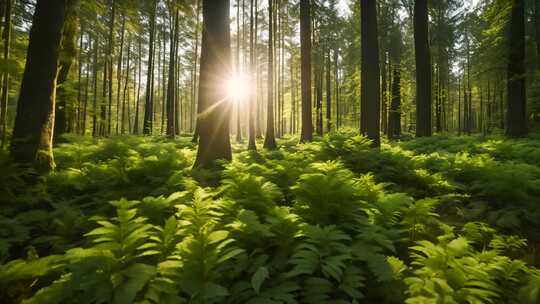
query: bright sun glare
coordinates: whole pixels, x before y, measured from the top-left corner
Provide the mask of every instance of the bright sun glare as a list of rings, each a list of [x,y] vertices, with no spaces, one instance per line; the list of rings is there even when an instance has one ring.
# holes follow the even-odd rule
[[[244,99],[249,95],[249,82],[247,78],[242,74],[236,74],[227,81],[226,90],[227,88],[227,94],[231,101],[236,103],[240,102]]]

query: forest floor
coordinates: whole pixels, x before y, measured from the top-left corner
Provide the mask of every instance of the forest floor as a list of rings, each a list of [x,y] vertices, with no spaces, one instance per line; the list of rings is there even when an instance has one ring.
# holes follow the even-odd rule
[[[187,136],[172,140],[154,137],[118,137],[107,139],[69,137],[54,150],[57,169],[35,186],[24,183],[31,172],[22,170],[11,163],[5,153],[0,155],[0,300],[4,303],[84,303],[464,303],[540,303],[540,198],[540,134],[517,140],[508,140],[498,136],[438,136],[383,144],[380,151],[372,149],[366,139],[350,131],[330,134],[312,143],[297,145],[297,138],[283,138],[277,151],[248,152],[243,144],[234,144],[234,159],[220,171],[191,170],[197,148]]]

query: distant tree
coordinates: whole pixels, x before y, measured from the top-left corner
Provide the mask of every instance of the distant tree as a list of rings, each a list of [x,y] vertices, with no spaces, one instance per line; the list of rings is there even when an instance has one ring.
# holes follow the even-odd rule
[[[254,113],[255,109],[255,105],[257,98],[257,94],[255,78],[254,76],[256,63],[255,54],[255,36],[254,11],[255,9],[254,0],[250,0],[250,58],[249,71],[248,75],[251,89],[248,99],[249,122],[248,145],[248,150],[256,150],[255,120]]]
[[[432,113],[432,93],[431,89],[432,81],[431,72],[432,74],[428,29],[428,0],[416,0],[414,4],[414,33],[415,47],[416,69],[416,137],[432,136],[432,130],[431,121]]]
[[[153,110],[154,104],[153,98],[154,94],[154,52],[155,44],[156,20],[157,0],[150,0],[150,16],[149,20],[150,24],[148,61],[146,87],[145,105],[144,110],[143,132],[146,136],[152,134],[153,124],[153,118],[154,114]]]
[[[312,112],[311,89],[311,0],[300,0],[300,25],[301,47],[301,86],[302,96],[301,135],[300,142],[308,142],[312,140],[313,133]]]
[[[232,156],[230,143],[229,128],[231,110],[224,84],[231,75],[231,55],[229,22],[230,14],[229,10],[230,0],[219,1],[211,0],[203,0],[203,34],[201,50],[199,97],[200,114],[196,120],[199,127],[199,142],[196,160],[193,167],[199,168],[210,167],[219,159],[231,160]]]
[[[512,0],[512,5],[510,21],[509,40],[509,55],[507,71],[507,101],[507,114],[506,135],[510,137],[519,137],[526,136],[528,132],[527,127],[526,91],[525,82],[526,73],[525,64],[525,0]]]
[[[52,148],[56,86],[61,39],[68,1],[64,0],[37,0],[28,42],[27,59],[22,81],[11,145],[11,156],[16,162],[35,167],[39,170],[48,171],[54,167],[54,162]]]
[[[401,60],[402,38],[401,32],[399,24],[395,24],[391,30],[390,45],[390,57],[392,65],[393,75],[391,83],[391,101],[388,119],[387,137],[391,139],[401,135]]]
[[[263,147],[266,149],[276,149],[277,146],[275,138],[274,121],[274,53],[274,46],[273,44],[274,40],[273,36],[274,28],[273,30],[274,24],[273,0],[269,0],[268,4],[269,18],[269,27],[268,50],[268,83],[267,88],[268,92],[267,109],[267,124],[265,138]]]

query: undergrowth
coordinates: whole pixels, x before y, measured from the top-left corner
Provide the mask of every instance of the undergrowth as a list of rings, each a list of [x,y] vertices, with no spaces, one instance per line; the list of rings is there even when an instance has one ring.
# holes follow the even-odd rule
[[[313,143],[296,145],[297,138],[284,138],[278,151],[249,152],[235,145],[235,158],[220,172],[191,170],[196,148],[187,137],[172,141],[156,138],[125,137],[98,139],[70,137],[54,150],[58,168],[41,182],[29,184],[26,177],[33,173],[16,167],[4,153],[0,153],[2,172],[0,179],[0,299],[5,303],[514,303],[532,304],[540,302],[539,246],[540,242],[540,141],[536,139],[510,141],[495,137],[431,138],[384,144],[380,151],[371,148],[368,140],[350,131],[328,135]]]

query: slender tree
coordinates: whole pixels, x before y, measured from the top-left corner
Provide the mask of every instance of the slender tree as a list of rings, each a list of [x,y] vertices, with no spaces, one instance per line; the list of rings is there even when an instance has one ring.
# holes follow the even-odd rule
[[[224,86],[228,78],[232,75],[229,19],[230,15],[229,9],[230,1],[226,0],[219,1],[211,0],[203,0],[203,34],[201,52],[199,98],[200,114],[196,120],[199,127],[199,144],[194,167],[199,168],[214,166],[215,161],[221,159],[230,160],[232,156],[229,133],[229,128],[231,107]]]
[[[274,117],[274,17],[273,0],[268,0],[269,22],[268,50],[268,83],[267,88],[268,92],[267,105],[267,120],[266,133],[264,143],[264,149],[276,149],[277,146],[275,138]]]
[[[154,98],[154,60],[155,56],[154,54],[156,26],[156,20],[157,0],[150,0],[150,16],[149,20],[150,24],[149,43],[148,61],[146,85],[145,101],[143,127],[143,134],[148,135],[152,134],[153,125],[154,107],[153,96]]]
[[[7,133],[7,109],[9,97],[9,87],[10,77],[9,72],[4,72],[2,76],[2,88],[0,104],[0,117],[1,139],[1,146],[4,147],[6,143]],[[7,63],[10,59],[10,55],[12,24],[12,12],[13,0],[7,0],[2,4],[5,4],[4,16],[3,35],[3,58]]]
[[[301,47],[301,68],[302,112],[301,135],[300,142],[307,142],[312,141],[313,132],[312,117],[311,84],[311,0],[300,0],[300,25]]]
[[[248,150],[253,150],[254,152],[257,148],[256,146],[255,129],[255,120],[254,115],[257,92],[257,88],[255,80],[255,67],[256,63],[255,59],[254,28],[254,11],[255,7],[254,2],[259,0],[250,0],[250,55],[249,80],[251,89],[249,93],[248,102],[249,113],[248,122],[249,126],[248,141]]]

